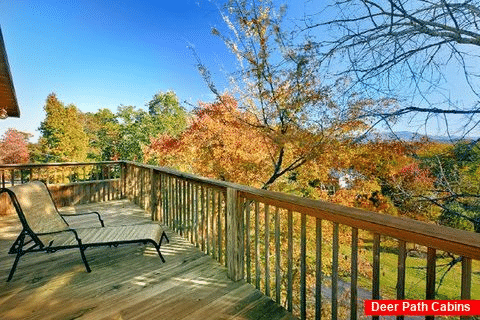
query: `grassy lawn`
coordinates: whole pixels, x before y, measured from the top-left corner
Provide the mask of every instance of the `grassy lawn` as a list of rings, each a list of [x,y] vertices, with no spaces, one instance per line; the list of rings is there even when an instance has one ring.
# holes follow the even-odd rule
[[[427,248],[407,242],[405,294],[406,299],[425,299],[426,281]],[[380,272],[380,294],[382,299],[396,299],[396,293],[398,254],[398,240],[386,237],[381,237]],[[461,287],[461,262],[455,263],[447,273],[452,258],[438,250],[436,264],[436,299],[445,300],[460,299]],[[351,228],[340,224],[339,229],[339,277],[343,283],[339,284],[338,300],[343,312],[348,313],[350,295],[349,291],[351,279]],[[358,287],[364,290],[359,290],[359,299],[371,299],[372,277],[372,245],[373,234],[359,229],[358,258]],[[315,220],[308,217],[306,228],[306,270],[307,304],[308,314],[314,314],[315,299],[316,255],[316,239]],[[325,302],[322,306],[322,311],[328,312],[330,307],[331,289],[333,224],[323,220],[322,229],[321,254],[323,279],[322,288],[322,296]],[[294,311],[299,312],[300,294],[300,263],[301,255],[300,226],[298,217],[293,217],[293,297]],[[286,302],[287,266],[287,249],[286,226],[282,224],[280,240],[280,267],[281,283],[283,287],[281,300],[284,306]],[[264,225],[260,224],[258,237],[259,243],[259,273],[260,287],[263,292],[266,288],[265,257],[265,230]],[[269,265],[270,292],[273,296],[275,292],[275,262],[274,224],[271,222],[269,230],[269,248],[270,252]],[[480,299],[480,261],[472,261],[471,299]],[[251,232],[250,253],[251,257],[250,272],[253,284],[255,282],[255,256],[257,255],[254,244],[255,233]],[[254,226],[254,220],[249,225]],[[265,217],[260,217],[260,222]],[[282,223],[287,220],[281,219]]]
[[[414,251],[412,244],[407,244],[407,250],[411,250],[406,259],[406,274],[405,293],[406,299],[425,299],[426,275],[426,247],[416,246]],[[437,252],[436,287],[436,299],[460,299],[461,277],[461,262],[456,263],[451,267],[452,258],[447,256],[444,252]],[[382,298],[396,298],[397,271],[398,256],[397,253],[397,241],[395,240],[382,238],[381,246],[380,263],[381,268],[380,272],[381,294]],[[471,299],[480,299],[480,261],[472,260],[472,278]],[[372,264],[372,259],[371,242],[362,246],[359,254],[359,258]],[[371,290],[371,277],[360,274],[359,285],[366,290]],[[340,253],[350,258],[350,245],[345,243],[340,246]],[[366,231],[360,234],[367,239],[372,238]],[[350,277],[344,277],[344,281],[350,282]]]

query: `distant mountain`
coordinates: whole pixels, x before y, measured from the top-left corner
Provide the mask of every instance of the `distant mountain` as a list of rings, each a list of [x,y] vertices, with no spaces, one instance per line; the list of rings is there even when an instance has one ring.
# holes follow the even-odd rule
[[[452,137],[436,135],[430,136],[408,131],[399,131],[394,133],[390,132],[384,132],[369,134],[367,135],[366,140],[382,139],[383,140],[394,140],[399,139],[403,141],[418,141],[423,138],[427,138],[431,141],[434,141],[446,143],[454,143],[463,139],[458,136],[450,136]],[[480,139],[480,137],[471,137],[462,140],[475,140]]]
[[[401,131],[393,133],[391,132],[383,133],[381,134],[383,139],[387,140],[391,140],[398,139],[406,141],[412,141],[419,140],[425,137],[424,135],[420,135],[420,134],[408,131]]]

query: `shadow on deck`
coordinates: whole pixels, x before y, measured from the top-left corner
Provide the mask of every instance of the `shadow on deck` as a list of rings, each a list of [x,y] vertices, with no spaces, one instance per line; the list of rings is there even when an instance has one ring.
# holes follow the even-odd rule
[[[162,245],[161,251],[167,261],[163,265],[154,248],[148,245],[124,245],[117,248],[103,247],[87,249],[86,254],[93,273],[86,273],[78,250],[65,250],[50,254],[40,253],[28,254],[22,258],[11,282],[5,282],[15,256],[6,253],[21,229],[16,216],[0,217],[0,319],[273,319],[293,319],[292,315],[245,281],[234,282],[228,279],[226,268],[172,231],[166,230],[171,243]],[[103,203],[66,208],[61,210],[83,212],[97,210],[103,215],[106,225],[115,225],[150,222],[142,209],[125,200],[119,200]],[[84,219],[71,227],[93,224],[94,220]]]

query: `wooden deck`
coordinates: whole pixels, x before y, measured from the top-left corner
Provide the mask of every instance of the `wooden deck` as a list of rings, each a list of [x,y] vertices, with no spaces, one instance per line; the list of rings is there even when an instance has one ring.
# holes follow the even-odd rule
[[[162,245],[162,252],[167,262],[163,265],[153,247],[140,245],[126,245],[115,248],[106,247],[87,249],[86,255],[92,269],[92,273],[86,273],[78,250],[65,250],[50,254],[40,253],[28,254],[22,258],[11,282],[5,282],[15,256],[6,253],[21,229],[16,216],[0,217],[0,319],[208,319],[293,319],[292,315],[244,281],[235,282],[228,280],[226,268],[171,231],[166,230],[171,243]],[[150,223],[142,209],[124,200],[109,202],[63,209],[62,211],[79,212],[91,211],[94,206],[104,216],[106,225],[116,225],[130,223]],[[86,225],[96,222],[93,220],[85,220],[71,226]]]

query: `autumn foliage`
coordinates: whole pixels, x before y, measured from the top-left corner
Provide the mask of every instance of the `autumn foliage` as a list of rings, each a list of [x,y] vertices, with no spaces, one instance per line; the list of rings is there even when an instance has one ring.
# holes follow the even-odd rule
[[[200,103],[194,114],[188,129],[177,138],[166,134],[151,138],[151,143],[144,150],[144,156],[146,160],[164,166],[169,166],[208,177],[250,185],[261,186],[268,176],[269,160],[269,154],[275,150],[275,145],[262,134],[261,130],[247,124],[253,120],[247,114],[240,111],[235,100],[231,97],[225,95],[222,100],[214,103]]]
[[[406,144],[393,141],[373,141],[366,143],[354,143],[350,140],[340,137],[335,138],[303,128],[291,128],[283,135],[273,130],[267,130],[260,123],[256,124],[257,118],[247,111],[241,110],[233,97],[224,94],[221,100],[211,103],[200,103],[198,108],[194,110],[189,126],[182,134],[176,137],[164,134],[151,139],[151,143],[143,149],[145,160],[151,163],[170,167],[208,177],[264,188],[266,182],[271,178],[274,167],[278,160],[278,151],[283,149],[282,157],[285,163],[291,163],[304,156],[305,161],[269,186],[273,190],[292,193],[307,197],[326,200],[345,205],[391,214],[404,214],[402,210],[398,211],[390,197],[384,193],[385,185],[394,185],[402,177],[405,188],[425,188],[424,180],[429,178],[428,172],[419,176],[415,170],[422,172],[410,155],[420,146],[414,143]],[[352,171],[356,177],[348,188],[340,187],[331,171],[341,172]],[[412,177],[406,175],[407,170],[412,173]],[[350,128],[356,127],[350,123]]]
[[[30,135],[10,128],[4,134],[1,138],[0,143],[0,163],[7,164],[25,163],[29,162],[30,154],[28,148],[28,139]]]
[[[81,116],[80,112],[74,104],[66,105],[58,99],[55,93],[48,94],[44,108],[46,116],[39,129],[42,134],[40,141],[41,151],[44,156],[46,161],[86,161],[88,149],[88,137],[80,120]]]
[[[116,114],[103,108],[94,114],[83,114],[73,105],[65,105],[52,94],[48,96],[45,108],[47,115],[40,128],[42,135],[36,147],[30,149],[33,161],[72,161],[121,159],[142,161],[216,179],[318,199],[392,215],[401,215],[467,229],[480,230],[478,191],[480,166],[480,149],[471,143],[454,145],[426,141],[412,141],[404,142],[381,139],[357,140],[358,134],[364,130],[367,124],[359,120],[357,112],[372,101],[351,101],[345,105],[336,102],[331,94],[320,87],[300,88],[288,85],[290,79],[285,79],[273,94],[262,94],[262,101],[224,94],[211,103],[201,103],[189,113],[179,105],[174,93],[158,93],[149,104],[149,112],[130,106],[121,106]],[[29,162],[27,136],[10,128],[1,139],[0,160],[3,164]],[[305,103],[295,100],[297,89],[301,91]]]

